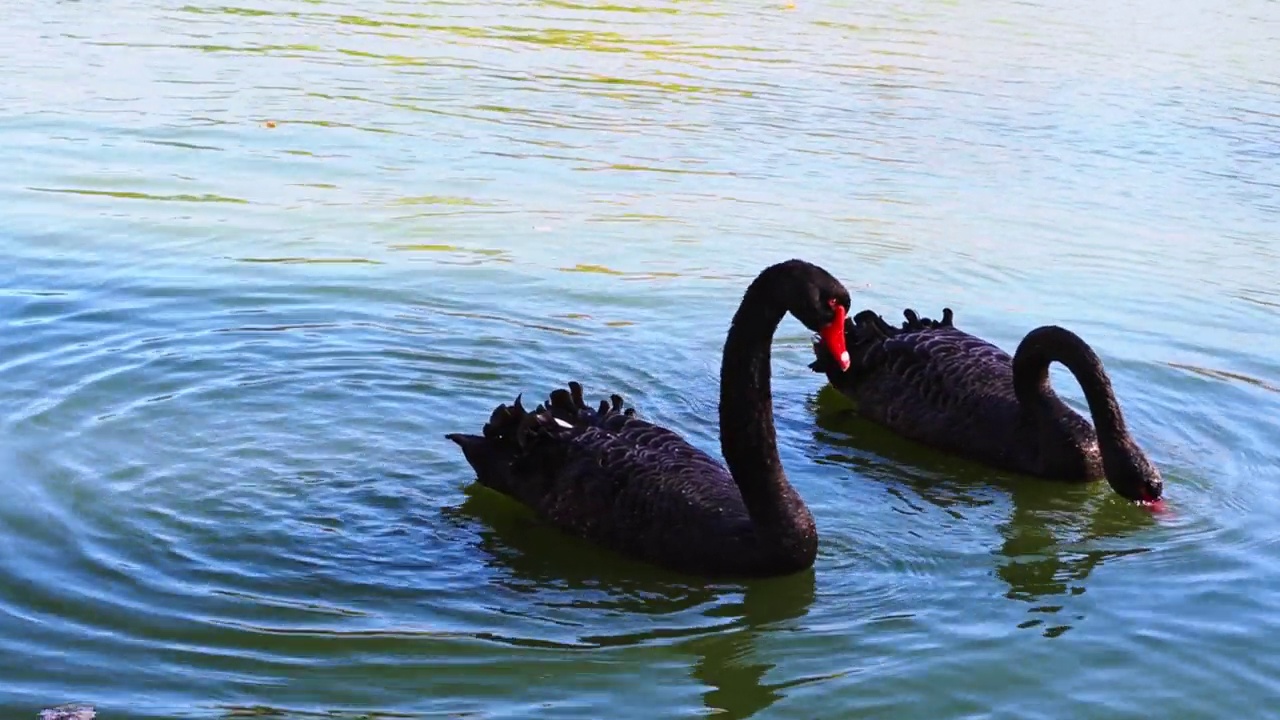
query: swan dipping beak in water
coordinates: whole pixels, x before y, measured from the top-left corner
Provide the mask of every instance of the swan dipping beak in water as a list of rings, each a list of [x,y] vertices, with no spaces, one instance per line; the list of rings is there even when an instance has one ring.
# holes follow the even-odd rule
[[[1013,356],[985,340],[955,328],[953,310],[946,308],[940,321],[921,317],[911,309],[904,310],[906,321],[896,328],[871,310],[861,311],[843,325],[851,362],[832,363],[826,333],[815,339],[813,371],[825,374],[834,387],[857,404],[857,414],[911,440],[1003,470],[1059,481],[1082,483],[1105,478],[1118,495],[1158,510],[1164,487],[1162,475],[1129,432],[1109,377],[1099,357],[1082,338],[1059,326],[1042,326],[1026,334]],[[1050,385],[1049,368],[1054,361],[1067,366],[1082,388],[1093,424],[1065,404]]]

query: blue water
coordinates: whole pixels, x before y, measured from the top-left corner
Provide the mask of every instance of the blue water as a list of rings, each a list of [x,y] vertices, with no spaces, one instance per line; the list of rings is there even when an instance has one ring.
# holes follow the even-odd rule
[[[63,1],[12,16],[0,39],[0,463],[10,499],[0,505],[0,715],[22,719],[64,702],[92,703],[101,718],[245,717],[728,718],[1200,718],[1272,716],[1280,691],[1273,639],[1280,628],[1280,360],[1280,76],[1280,5],[1248,0],[1230,6],[1035,2],[854,4],[685,2],[266,2],[234,5]],[[479,488],[446,432],[476,430],[495,404],[581,380],[592,398],[619,391],[644,414],[718,451],[715,413],[723,332],[746,284],[764,265],[796,255],[825,266],[848,285],[857,309],[955,311],[958,325],[1010,349],[1035,325],[1062,323],[1088,340],[1106,362],[1133,433],[1166,475],[1169,512],[1153,516],[1108,491],[1017,479],[940,456],[841,415],[842,402],[809,369],[808,331],[788,319],[773,352],[778,433],[788,474],[816,516],[822,543],[813,572],[769,581],[707,583],[626,562],[547,529],[520,508]],[[1059,368],[1055,386],[1081,410],[1080,389]]]

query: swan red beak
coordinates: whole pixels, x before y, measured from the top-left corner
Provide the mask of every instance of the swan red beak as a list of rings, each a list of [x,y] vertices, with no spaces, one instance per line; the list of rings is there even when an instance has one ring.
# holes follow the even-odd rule
[[[839,365],[841,372],[846,371],[850,368],[851,360],[846,347],[846,339],[844,329],[846,317],[845,308],[838,303],[834,303],[833,308],[835,315],[832,321],[820,329],[819,334],[824,345]]]

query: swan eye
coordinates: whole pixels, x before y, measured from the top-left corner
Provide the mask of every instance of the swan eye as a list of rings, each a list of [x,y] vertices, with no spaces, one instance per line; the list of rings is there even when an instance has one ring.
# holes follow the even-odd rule
[[[812,342],[815,344],[821,343],[822,339],[820,333],[814,333],[811,337]]]

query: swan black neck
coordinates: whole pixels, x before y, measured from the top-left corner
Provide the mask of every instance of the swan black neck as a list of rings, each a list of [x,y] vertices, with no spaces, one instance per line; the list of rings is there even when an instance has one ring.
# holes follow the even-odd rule
[[[721,371],[720,417],[722,453],[754,523],[790,549],[801,553],[811,542],[816,553],[816,533],[811,515],[786,478],[778,452],[771,394],[771,343],[777,327],[788,311],[776,299],[779,294],[772,285],[781,279],[766,271],[749,287],[733,320],[725,343]]]
[[[1049,367],[1052,362],[1060,362],[1072,372],[1082,388],[1100,440],[1108,436],[1112,439],[1128,437],[1127,428],[1108,376],[1099,357],[1081,338],[1066,329],[1056,326],[1045,326],[1029,332],[1016,351],[1013,361],[1013,375],[1015,394],[1021,404],[1044,403],[1054,396],[1049,379]]]
[[[1057,326],[1045,326],[1031,331],[1023,340],[1013,358],[1013,380],[1015,393],[1020,404],[1034,412],[1052,409],[1055,396],[1049,384],[1049,363],[1059,361],[1072,372],[1083,390],[1093,421],[1104,472],[1113,489],[1131,500],[1148,501],[1159,499],[1163,491],[1163,478],[1130,435],[1107,374],[1100,359],[1084,341],[1073,333]]]

